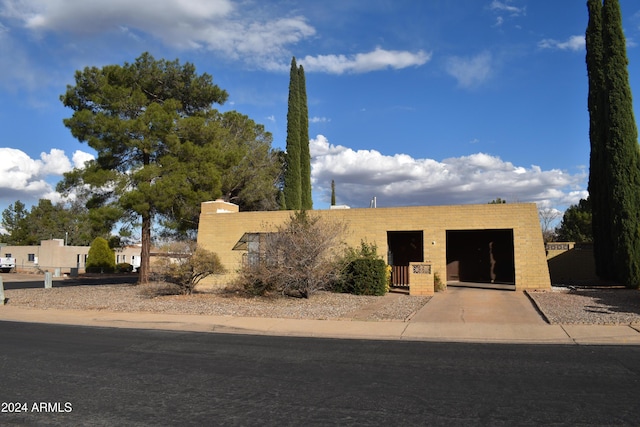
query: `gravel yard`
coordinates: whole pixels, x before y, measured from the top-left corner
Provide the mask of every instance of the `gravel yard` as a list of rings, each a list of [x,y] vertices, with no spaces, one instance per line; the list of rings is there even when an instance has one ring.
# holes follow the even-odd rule
[[[285,297],[280,295],[268,297],[252,297],[239,292],[223,290],[214,290],[186,295],[166,295],[163,285],[138,286],[127,284],[63,287],[5,290],[5,297],[9,299],[8,305],[44,309],[101,310],[127,312],[158,312],[178,314],[194,314],[251,317],[291,318],[302,319],[343,319],[405,321],[428,301],[430,297],[419,297],[393,293],[381,297],[373,296],[359,296],[326,292],[318,292],[308,299]]]
[[[390,293],[382,297],[339,294],[328,292],[319,292],[308,299],[285,297],[279,295],[268,297],[252,297],[237,291],[216,289],[203,291],[189,296],[169,295],[165,292],[166,285],[139,286],[128,284],[111,284],[59,287],[54,284],[53,289],[6,289],[5,294],[9,305],[42,309],[96,310],[127,312],[155,312],[250,317],[294,318],[299,319],[351,319],[375,321],[409,321],[412,315],[429,301],[430,297],[420,297],[397,293]],[[596,324],[603,325],[626,324],[640,324],[640,291],[620,288],[589,286],[574,287],[555,287],[549,291],[528,292],[528,294],[551,324]]]
[[[585,324],[608,325],[619,325],[640,324],[640,291],[627,289],[620,287],[578,286],[580,287],[554,287],[552,291],[538,292],[528,292],[529,296],[532,298],[551,324]]]

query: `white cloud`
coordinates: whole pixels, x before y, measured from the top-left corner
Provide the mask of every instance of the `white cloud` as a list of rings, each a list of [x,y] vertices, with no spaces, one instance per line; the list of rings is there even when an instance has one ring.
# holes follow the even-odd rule
[[[520,7],[513,4],[513,0],[506,0],[502,1],[494,0],[489,4],[488,9],[496,16],[495,21],[493,28],[502,28],[502,27],[506,20],[504,15],[507,15],[508,20],[509,19],[527,15],[526,14],[526,7],[524,6]],[[521,28],[518,24],[514,28]]]
[[[84,168],[86,162],[95,159],[95,156],[91,154],[78,150],[76,150],[73,154],[72,159],[73,163],[73,167],[79,169]]]
[[[581,51],[585,49],[585,39],[584,35],[575,35],[564,41],[560,41],[552,39],[543,39],[538,43],[538,47],[542,49],[571,50],[569,51]]]
[[[304,66],[305,71],[314,72],[324,72],[332,74],[354,73],[355,74],[381,70],[390,68],[397,69],[423,65],[431,59],[431,54],[421,50],[415,53],[404,51],[386,50],[378,47],[371,52],[352,55],[329,55],[307,56],[298,61]]]
[[[199,49],[217,52],[230,59],[243,61],[254,67],[271,71],[288,71],[291,54],[290,48],[316,34],[316,30],[303,15],[273,16],[259,6],[249,7],[248,3],[229,0],[125,0],[114,0],[98,2],[89,2],[85,0],[4,0],[0,5],[0,16],[17,22],[34,33],[55,32],[84,37],[104,34],[140,41],[142,35],[149,35],[167,45],[186,50]],[[351,55],[329,55],[308,56],[300,61],[307,71],[337,74],[350,73],[363,73],[391,68],[396,69],[422,65],[430,60],[432,53],[389,50],[377,48],[373,51]]]
[[[80,33],[94,33],[116,28],[130,26],[142,29],[148,29],[153,26],[164,24],[170,29],[187,24],[193,25],[229,15],[233,8],[230,0],[165,0],[161,2],[154,0],[111,0],[107,2],[89,2],[82,0],[7,0],[3,2],[2,16],[23,21],[27,28],[38,30],[66,31]]]
[[[33,159],[21,150],[3,147],[0,150],[0,156],[3,160],[0,164],[0,201],[12,203],[16,200],[20,200],[24,203],[29,200],[35,201],[41,198],[50,199],[54,202],[60,200],[60,195],[54,191],[54,186],[49,181],[53,179],[57,181],[65,172],[69,172],[72,168],[72,163],[62,150],[52,148],[49,153],[41,153],[40,159]],[[84,161],[92,159],[92,155],[77,150],[73,155],[73,162],[76,167],[83,165]]]
[[[489,6],[489,10],[490,9],[497,12],[504,12],[508,13],[512,16],[517,16],[526,15],[526,7],[520,7],[514,6],[512,0],[498,1],[500,0],[493,0]]]
[[[326,123],[331,121],[331,119],[324,117],[312,117],[310,118],[309,119],[309,123]]]
[[[355,150],[339,145],[332,145],[322,134],[310,141],[312,160],[312,180],[315,194],[321,193],[328,202],[331,190],[331,181],[335,180],[338,203],[358,207],[367,207],[372,197],[377,197],[378,206],[436,205],[476,203],[486,203],[499,197],[511,202],[535,202],[542,206],[565,207],[578,202],[580,198],[586,198],[586,177],[583,173],[574,175],[555,169],[545,171],[534,165],[528,167],[516,166],[497,157],[482,153],[439,161],[431,159],[415,159],[405,154],[386,155],[374,150]]]
[[[492,73],[492,54],[486,51],[472,57],[449,57],[445,66],[447,73],[454,77],[458,82],[459,87],[468,88],[477,86],[489,79]]]
[[[65,155],[63,150],[57,149],[51,149],[49,153],[41,153],[40,157],[42,166],[40,172],[41,176],[52,175],[61,175],[65,172],[71,170],[71,163],[66,155]]]
[[[218,52],[234,59],[241,59],[268,69],[273,67],[277,58],[289,55],[287,47],[315,34],[315,29],[307,23],[303,16],[291,16],[270,18],[249,8],[240,9],[241,3],[234,4],[231,0],[164,0],[160,2],[153,0],[114,0],[98,2],[90,2],[83,0],[5,0],[0,7],[0,16],[18,21],[26,28],[36,33],[48,31],[86,36],[113,32],[138,39],[136,32],[146,33],[168,45],[183,49],[204,49]]]

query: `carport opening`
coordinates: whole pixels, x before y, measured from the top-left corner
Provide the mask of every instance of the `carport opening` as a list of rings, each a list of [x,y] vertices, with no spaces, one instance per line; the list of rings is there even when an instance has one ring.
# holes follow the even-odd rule
[[[447,281],[454,282],[483,283],[489,283],[515,285],[514,241],[513,234],[513,229],[491,229],[489,230],[447,230],[446,235]]]

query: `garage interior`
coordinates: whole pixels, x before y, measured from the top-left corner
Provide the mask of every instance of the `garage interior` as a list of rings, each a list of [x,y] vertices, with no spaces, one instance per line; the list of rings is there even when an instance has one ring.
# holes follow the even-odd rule
[[[512,229],[497,229],[493,230],[446,230],[447,284],[488,284],[515,285],[514,238]]]

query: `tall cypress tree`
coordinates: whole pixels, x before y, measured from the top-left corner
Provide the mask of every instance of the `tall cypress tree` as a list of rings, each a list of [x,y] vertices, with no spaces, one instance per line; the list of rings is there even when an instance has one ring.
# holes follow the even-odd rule
[[[615,245],[613,250],[616,279],[628,287],[637,288],[640,284],[640,151],[638,145],[638,133],[633,111],[632,95],[629,83],[628,62],[626,51],[626,42],[622,27],[622,18],[618,0],[605,0],[603,7],[603,39],[605,63],[605,87],[609,101],[606,107],[608,126],[606,147],[607,171],[610,176],[610,188],[611,202],[610,209],[612,233]]]
[[[606,139],[605,95],[604,54],[602,27],[602,0],[588,0],[587,5],[589,13],[589,20],[586,32],[586,60],[589,86],[588,97],[588,108],[590,119],[589,135],[590,139],[590,169],[588,189],[593,208],[592,225],[594,240],[594,256],[597,275],[602,278],[611,277],[613,269],[610,254],[613,246],[610,223],[607,206],[607,185],[605,181],[605,172],[603,168],[603,156]]]
[[[301,197],[302,209],[310,210],[313,207],[311,181],[311,163],[309,143],[309,135],[308,128],[309,124],[308,115],[308,108],[306,90],[306,81],[303,66],[300,65],[298,71],[299,106],[300,114],[300,119],[299,123],[300,129],[300,165],[301,187]]]
[[[302,208],[301,166],[300,161],[301,148],[300,143],[300,120],[298,70],[294,56],[291,63],[288,104],[287,123],[286,154],[286,168],[284,176],[284,198],[286,209],[293,210],[298,210]]]
[[[640,284],[640,184],[640,149],[638,145],[638,134],[633,111],[632,98],[627,67],[626,42],[622,28],[621,12],[618,0],[606,0],[600,9],[599,1],[588,0],[590,20],[586,37],[588,48],[589,83],[594,85],[589,100],[591,127],[590,132],[592,151],[590,178],[590,190],[595,190],[592,207],[594,216],[599,225],[594,226],[594,242],[597,248],[596,256],[601,257],[599,271],[603,278],[616,280],[628,287],[637,288]],[[598,66],[598,37],[592,33],[597,30],[597,13],[601,8],[602,42],[601,64]]]
[[[333,179],[331,182],[331,206],[335,206],[336,204],[336,199],[335,186],[335,182]]]

